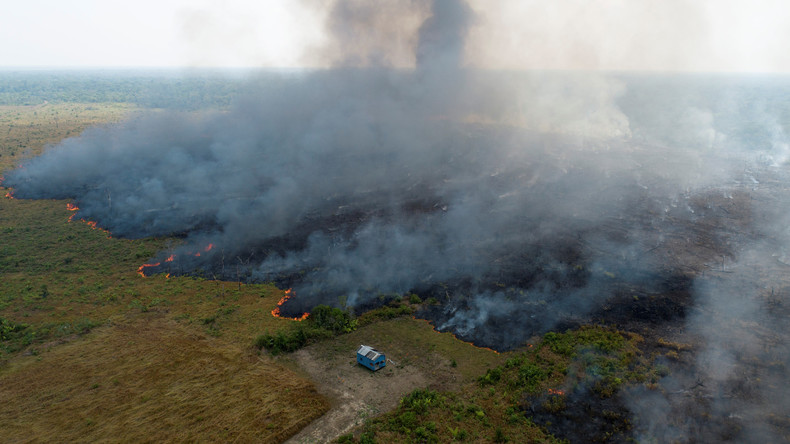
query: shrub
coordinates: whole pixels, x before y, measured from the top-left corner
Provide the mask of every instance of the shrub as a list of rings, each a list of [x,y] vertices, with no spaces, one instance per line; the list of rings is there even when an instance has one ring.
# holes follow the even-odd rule
[[[368,433],[363,433],[360,437],[359,443],[362,444],[374,444],[376,443],[375,439],[375,435],[371,432],[366,432]]]
[[[26,329],[28,326],[24,324],[18,324],[4,318],[0,317],[0,340],[4,341],[12,338],[18,336],[17,333],[19,333]]]
[[[438,392],[427,389],[417,389],[412,392],[401,399],[400,404],[405,409],[414,411],[416,413],[421,415],[427,412],[428,408],[438,400]]]
[[[313,324],[314,326],[328,330],[336,335],[342,333],[347,333],[355,330],[358,324],[356,320],[351,319],[349,313],[337,308],[330,307],[325,305],[319,305],[314,307],[307,319],[309,323]]]
[[[275,355],[285,352],[292,352],[302,347],[307,344],[308,338],[304,328],[297,328],[288,332],[280,331],[273,335],[269,334],[260,335],[256,338],[255,343],[256,347],[265,348],[271,353]]]
[[[486,374],[478,379],[481,386],[490,385],[496,384],[500,379],[503,371],[499,368],[495,368],[487,370]]]
[[[541,383],[549,377],[549,372],[532,362],[526,362],[518,369],[518,385],[530,391],[535,391],[539,389]]]
[[[495,430],[495,433],[493,441],[497,443],[503,443],[508,441],[508,440],[503,431],[501,428],[497,427]]]

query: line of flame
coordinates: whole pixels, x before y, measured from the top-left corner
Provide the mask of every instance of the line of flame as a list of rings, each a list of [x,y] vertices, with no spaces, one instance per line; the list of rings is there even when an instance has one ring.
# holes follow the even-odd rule
[[[111,233],[110,231],[103,228],[97,226],[97,222],[84,219],[80,219],[80,221],[85,223],[87,225],[92,229],[104,232],[106,235],[107,233],[107,239],[112,238]]]
[[[562,390],[549,388],[548,390],[547,390],[549,394],[556,395],[565,395],[565,392],[563,391]]]
[[[97,222],[87,220],[81,217],[80,221],[84,223],[94,230],[98,230],[103,232],[107,235],[107,239],[112,238],[110,231],[103,228],[97,226]],[[66,206],[67,210],[75,212],[69,216],[68,222],[72,222],[77,213],[76,212],[80,209],[75,205],[67,202]]]
[[[150,267],[156,267],[162,265],[160,264],[162,263],[158,262],[156,263],[148,264],[144,264],[139,267],[137,271],[143,278],[144,278],[148,277],[145,274],[144,269]]]
[[[278,302],[276,307],[271,312],[272,316],[279,318],[293,320],[298,321],[302,321],[306,319],[309,315],[309,313],[303,313],[302,316],[293,318],[280,315],[280,308],[287,300],[293,296],[292,289],[288,288],[290,289],[285,290],[282,298]]]

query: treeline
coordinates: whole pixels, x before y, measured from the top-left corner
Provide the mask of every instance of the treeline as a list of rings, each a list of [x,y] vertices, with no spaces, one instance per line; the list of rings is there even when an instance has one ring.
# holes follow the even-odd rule
[[[239,76],[234,77],[226,76],[211,72],[180,75],[175,71],[156,71],[150,72],[129,70],[131,71],[0,71],[0,105],[39,105],[45,103],[64,103],[68,102],[97,103],[117,102],[130,103],[149,108],[168,108],[184,110],[191,110],[203,108],[223,108],[229,106],[246,81]]]

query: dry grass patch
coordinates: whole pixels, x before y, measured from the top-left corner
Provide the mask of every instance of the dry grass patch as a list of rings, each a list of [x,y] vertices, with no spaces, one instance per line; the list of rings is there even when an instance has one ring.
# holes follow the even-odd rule
[[[100,328],[82,338],[59,346],[44,354],[15,359],[0,375],[0,442],[26,441],[62,442],[114,440],[128,442],[197,441],[279,442],[296,432],[329,409],[327,401],[317,393],[311,383],[274,363],[260,358],[222,340],[195,331],[157,314],[148,314],[124,324]]]
[[[132,104],[118,103],[62,103],[58,104],[45,104],[32,106],[12,105],[0,106],[0,139],[3,145],[0,149],[0,172],[14,167],[21,159],[40,154],[45,146],[58,142],[67,137],[74,137],[90,126],[119,121],[130,114],[135,108]]]

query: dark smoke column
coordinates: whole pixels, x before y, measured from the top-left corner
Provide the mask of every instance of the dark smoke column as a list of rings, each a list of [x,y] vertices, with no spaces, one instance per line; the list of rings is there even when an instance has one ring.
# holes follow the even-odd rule
[[[416,59],[418,71],[438,71],[455,70],[461,67],[463,63],[465,40],[474,13],[463,0],[434,0],[432,4],[432,15],[422,25],[419,30],[419,40],[416,50]]]
[[[424,21],[419,30],[419,38],[416,50],[416,70],[419,86],[425,89],[424,97],[430,97],[430,101],[424,105],[426,110],[433,114],[449,115],[450,114],[459,115],[463,113],[459,99],[466,83],[466,77],[463,69],[465,41],[473,16],[473,11],[463,0],[434,0],[431,9],[432,15]]]

